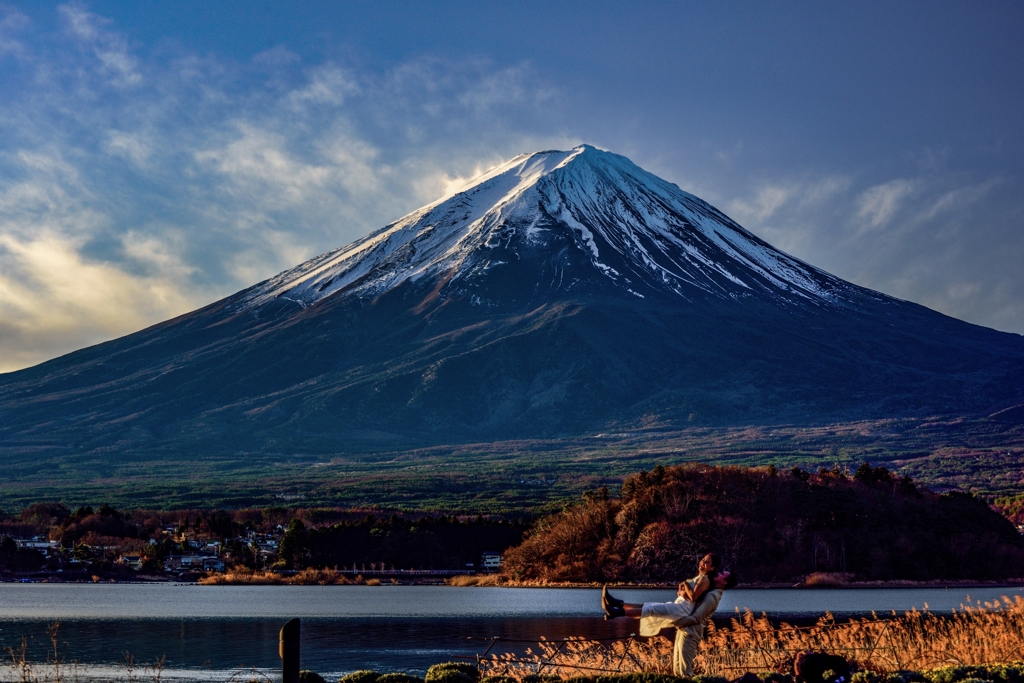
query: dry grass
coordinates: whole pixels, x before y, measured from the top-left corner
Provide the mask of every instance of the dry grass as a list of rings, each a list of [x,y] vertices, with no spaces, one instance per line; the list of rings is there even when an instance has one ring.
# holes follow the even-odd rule
[[[16,647],[3,647],[8,659],[9,676],[6,680],[26,683],[76,683],[80,680],[78,662],[66,663],[66,654],[62,649],[58,634],[61,625],[59,621],[47,625],[47,636],[50,642],[45,662],[35,663],[27,658],[28,638],[22,637]],[[166,659],[165,654],[156,659],[152,665],[139,664],[133,655],[124,651],[119,666],[125,676],[116,680],[125,680],[129,683],[139,683],[140,674],[151,683],[162,683]]]
[[[850,575],[836,572],[814,572],[806,577],[801,585],[819,587],[838,587],[847,585],[849,583]]]
[[[728,628],[710,629],[700,651],[698,666],[705,671],[784,671],[796,652],[809,649],[827,651],[857,662],[864,668],[881,672],[904,670],[927,670],[954,665],[978,665],[1004,663],[1021,659],[1024,654],[1024,599],[1018,596],[1012,600],[967,607],[948,614],[913,611],[883,619],[876,616],[835,625],[830,614],[809,628],[774,627],[766,617],[755,618],[750,612],[734,620]]]
[[[199,579],[198,583],[205,585],[362,585],[381,585],[380,579],[365,579],[361,576],[350,578],[334,569],[305,569],[292,576],[284,576],[270,571],[258,572],[242,567],[233,569],[225,573],[212,574]]]
[[[536,648],[528,648],[524,657],[512,654],[496,655],[481,661],[480,665],[483,675],[499,675],[510,676],[520,680],[531,674],[539,673],[567,678],[611,673],[648,672],[671,673],[671,659],[672,645],[670,641],[658,638],[645,641],[633,639],[602,642],[585,639],[569,639],[562,641],[540,641]]]
[[[474,586],[495,586],[504,585],[501,576],[496,574],[486,574],[484,575],[463,575],[451,577],[445,580],[446,585],[461,587]]]
[[[764,616],[756,617],[749,611],[723,628],[709,627],[695,663],[696,673],[735,678],[745,671],[789,673],[794,655],[802,650],[816,650],[839,654],[865,669],[884,673],[905,670],[923,671],[949,666],[1000,664],[1024,659],[1024,599],[1018,596],[1012,600],[1004,597],[1001,602],[972,606],[947,614],[913,611],[885,618],[874,616],[837,625],[829,614],[810,627],[775,626]],[[539,670],[565,678],[609,672],[638,672],[671,673],[672,644],[664,638],[618,641],[603,644],[592,640],[544,641],[521,658],[513,655],[495,656],[483,661],[487,673],[520,678]]]
[[[258,572],[242,568],[237,568],[227,572],[208,575],[199,579],[198,583],[204,585],[283,585],[285,577],[271,572]]]

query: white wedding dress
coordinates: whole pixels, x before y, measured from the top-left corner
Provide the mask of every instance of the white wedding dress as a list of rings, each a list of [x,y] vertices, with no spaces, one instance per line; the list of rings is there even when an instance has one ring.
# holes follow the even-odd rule
[[[673,602],[659,602],[643,603],[640,624],[640,635],[646,637],[655,636],[663,629],[673,627],[678,619],[692,615],[695,603],[680,596]],[[686,581],[692,590],[704,575],[702,574]]]

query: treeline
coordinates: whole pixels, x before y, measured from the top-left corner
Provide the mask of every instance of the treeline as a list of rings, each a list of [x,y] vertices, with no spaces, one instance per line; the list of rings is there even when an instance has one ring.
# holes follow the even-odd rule
[[[194,554],[197,546],[207,541],[224,541],[220,554],[227,563],[255,566],[255,554],[246,542],[237,538],[248,531],[258,530],[268,533],[295,515],[283,509],[225,511],[211,510],[157,511],[138,510],[120,511],[106,503],[98,507],[82,506],[73,510],[59,501],[29,505],[14,516],[0,511],[0,571],[31,572],[43,570],[95,574],[105,576],[131,573],[116,561],[124,554],[140,555],[144,571],[160,570],[162,561],[171,555]],[[18,547],[16,539],[58,541],[58,547],[43,552],[33,547]]]
[[[796,581],[814,572],[838,573],[863,580],[1002,579],[1024,576],[1024,540],[1011,523],[980,499],[964,493],[937,494],[921,490],[908,478],[894,476],[883,467],[873,468],[865,463],[852,476],[837,468],[812,473],[799,469],[751,468],[684,465],[638,473],[625,479],[618,499],[601,490],[587,495],[583,501],[539,522],[522,544],[504,554],[503,571],[512,578],[558,581],[676,580],[693,574],[699,555],[717,551],[744,581]]]
[[[100,573],[117,569],[114,565],[122,554],[140,555],[144,570],[158,571],[168,556],[207,552],[205,542],[219,541],[218,553],[228,567],[296,569],[315,568],[366,568],[467,569],[467,565],[478,566],[484,551],[500,552],[521,542],[530,521],[503,518],[440,516],[425,514],[383,515],[376,511],[331,508],[272,508],[234,510],[122,511],[105,504],[99,507],[83,506],[73,510],[61,503],[37,503],[13,515],[0,511],[0,571],[67,570],[68,566]],[[59,552],[46,554],[35,549],[18,547],[14,539],[41,538],[59,542]],[[280,539],[277,555],[266,556],[267,543]]]
[[[239,535],[247,530],[270,531],[277,525],[287,524],[291,518],[305,514],[313,516],[325,513],[319,509],[301,510],[279,507],[232,510],[119,510],[108,504],[97,506],[83,506],[73,509],[60,502],[43,502],[30,505],[15,514],[9,514],[0,509],[0,536],[24,538],[41,535],[68,545],[87,538],[148,539],[169,528],[203,539],[221,539]]]
[[[1018,494],[1014,496],[996,498],[993,507],[1007,518],[1013,523],[1019,525],[1024,525],[1024,494]]]
[[[298,518],[290,523],[282,541],[275,566],[293,569],[316,568],[385,568],[466,569],[467,565],[478,566],[483,552],[500,552],[521,542],[529,524],[524,521],[482,518],[460,519],[454,516],[426,517],[409,519],[393,515],[387,518],[368,517],[310,529]]]

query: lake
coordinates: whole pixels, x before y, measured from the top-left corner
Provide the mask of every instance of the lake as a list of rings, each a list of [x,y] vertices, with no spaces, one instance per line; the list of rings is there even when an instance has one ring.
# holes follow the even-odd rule
[[[23,637],[28,638],[32,659],[45,661],[46,627],[59,619],[59,641],[68,661],[78,661],[82,679],[127,674],[117,666],[129,652],[141,667],[166,654],[165,679],[246,680],[254,673],[274,677],[280,666],[277,652],[279,628],[290,618],[302,617],[302,666],[323,674],[329,681],[360,668],[421,673],[431,664],[451,659],[453,655],[473,656],[488,647],[484,639],[496,636],[512,640],[559,639],[570,635],[597,638],[625,638],[638,627],[634,619],[602,620],[597,589],[463,588],[440,586],[207,586],[172,584],[0,584],[0,646],[17,647]],[[849,615],[927,608],[939,612],[1004,597],[1024,596],[1024,588],[796,589],[737,589],[727,592],[717,614],[722,618],[745,608],[779,618],[812,618],[826,612]],[[663,601],[675,598],[672,590],[630,589],[614,592],[630,602]],[[509,643],[508,649],[527,647],[521,643]]]

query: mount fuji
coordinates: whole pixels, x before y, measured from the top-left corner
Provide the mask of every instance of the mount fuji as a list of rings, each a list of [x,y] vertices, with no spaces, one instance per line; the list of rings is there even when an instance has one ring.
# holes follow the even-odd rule
[[[576,436],[621,429],[676,429],[699,425],[813,424],[894,417],[1011,414],[1024,402],[1024,337],[975,326],[844,281],[770,246],[707,203],[614,154],[585,146],[522,155],[474,180],[465,190],[413,212],[393,224],[202,309],[136,333],[0,377],[0,460],[93,454],[101,458],[196,457],[214,453],[332,453],[502,439]]]

